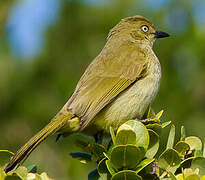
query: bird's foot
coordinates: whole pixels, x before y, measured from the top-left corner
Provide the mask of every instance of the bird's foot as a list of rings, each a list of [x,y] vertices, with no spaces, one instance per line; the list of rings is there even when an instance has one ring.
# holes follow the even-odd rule
[[[133,120],[136,120],[144,124],[144,125],[156,123],[159,123],[159,119],[157,117],[153,116],[154,117],[150,117],[145,119],[140,119],[136,118]]]

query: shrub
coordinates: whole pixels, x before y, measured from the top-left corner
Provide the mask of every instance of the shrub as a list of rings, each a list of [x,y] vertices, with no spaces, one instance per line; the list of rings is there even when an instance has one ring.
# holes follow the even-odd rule
[[[76,145],[82,148],[83,152],[76,152],[70,153],[71,156],[79,160],[83,163],[87,163],[91,161],[97,162],[97,168],[88,174],[88,180],[135,180],[146,179],[150,180],[154,179],[167,180],[205,180],[205,147],[203,152],[202,149],[202,142],[198,137],[192,136],[186,137],[184,127],[181,128],[181,139],[175,144],[175,126],[171,125],[170,131],[166,147],[159,147],[160,136],[163,129],[168,126],[171,122],[160,123],[160,119],[162,111],[155,115],[151,109],[148,113],[147,118],[143,123],[136,120],[130,120],[120,126],[116,133],[110,127],[111,141],[106,141],[106,137],[100,144],[94,141],[94,139],[79,135],[75,137],[75,141]],[[40,175],[36,173],[36,167],[34,166],[27,167],[21,166],[6,175],[3,171],[5,160],[8,162],[8,160],[13,154],[5,149],[0,152],[0,179],[7,179],[13,176],[18,179],[37,179],[39,180],[50,179],[45,172]],[[160,155],[158,151],[160,149],[165,149]]]

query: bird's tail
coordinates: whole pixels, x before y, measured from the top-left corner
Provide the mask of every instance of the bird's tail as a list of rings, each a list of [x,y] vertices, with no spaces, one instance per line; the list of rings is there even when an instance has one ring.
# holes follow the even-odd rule
[[[43,141],[49,136],[53,134],[63,127],[67,121],[67,120],[71,119],[74,115],[63,108],[54,118],[51,122],[47,125],[39,132],[35,135],[23,146],[22,146],[12,158],[4,170],[6,172],[8,172],[15,168],[17,164],[22,164],[34,149]]]

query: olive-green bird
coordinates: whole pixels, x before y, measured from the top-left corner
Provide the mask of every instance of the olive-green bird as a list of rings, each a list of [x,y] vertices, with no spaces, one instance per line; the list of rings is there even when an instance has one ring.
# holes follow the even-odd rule
[[[154,41],[158,38],[168,37],[168,34],[160,31],[156,31],[154,25],[145,18],[141,16],[133,16],[121,20],[109,33],[106,44],[100,53],[87,68],[79,81],[73,94],[64,106],[51,121],[50,123],[34,136],[22,147],[18,151],[13,157],[5,168],[5,173],[16,167],[16,165],[21,164],[38,145],[50,135],[57,132],[62,135],[71,134],[77,132],[81,132],[90,135],[94,135],[100,131],[109,132],[109,127],[112,126],[115,130],[123,123],[130,119],[136,118],[141,120],[148,107],[154,99],[159,89],[161,76],[161,68],[160,63],[153,51],[152,48]]]

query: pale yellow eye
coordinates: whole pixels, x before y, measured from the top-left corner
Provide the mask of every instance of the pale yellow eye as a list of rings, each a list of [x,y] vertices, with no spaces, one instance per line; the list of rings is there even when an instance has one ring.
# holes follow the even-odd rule
[[[148,32],[149,28],[148,26],[144,25],[141,27],[141,30],[144,32]]]

